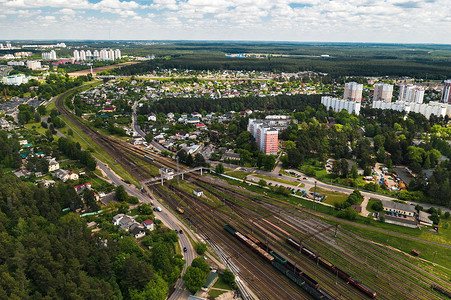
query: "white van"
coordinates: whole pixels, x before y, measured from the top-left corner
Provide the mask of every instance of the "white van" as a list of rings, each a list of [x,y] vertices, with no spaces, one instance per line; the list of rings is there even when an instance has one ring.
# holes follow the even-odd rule
[[[156,207],[156,209],[159,213],[160,212],[162,211],[161,207]]]

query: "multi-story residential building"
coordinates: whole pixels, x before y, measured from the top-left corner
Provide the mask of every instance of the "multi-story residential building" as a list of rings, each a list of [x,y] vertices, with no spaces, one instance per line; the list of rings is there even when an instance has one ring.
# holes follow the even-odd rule
[[[398,99],[400,101],[419,103],[423,103],[424,93],[424,89],[423,87],[419,87],[412,84],[401,84]]]
[[[86,59],[86,52],[84,50],[80,50],[79,55],[81,61],[87,60]]]
[[[451,118],[451,104],[443,103],[436,101],[432,101],[428,103],[417,103],[413,102],[397,101],[389,103],[382,101],[373,101],[372,108],[379,109],[389,109],[398,111],[402,111],[406,113],[413,112],[418,113],[424,115],[428,119],[432,115],[444,117],[447,115]]]
[[[446,103],[451,104],[451,79],[447,79],[449,80],[445,80],[441,100],[442,103]]]
[[[357,102],[361,102],[362,97],[363,85],[364,84],[359,84],[355,82],[347,82],[349,83],[345,83],[344,95],[343,99]]]
[[[392,101],[393,91],[393,85],[388,84],[384,83],[376,83],[374,86],[374,90],[373,101],[381,101],[390,102]]]
[[[28,82],[28,78],[23,74],[15,74],[17,75],[13,75],[7,76],[2,78],[2,83],[6,85],[19,85],[23,83],[27,83]]]
[[[114,50],[110,50],[112,49],[108,50],[108,59],[113,60],[115,60],[115,54]]]
[[[81,60],[80,59],[80,52],[78,50],[74,50],[73,55],[74,59],[77,61]]]
[[[269,125],[269,120],[249,119],[248,130],[253,136],[256,140],[257,145],[260,151],[267,155],[271,154],[276,156],[278,149],[278,130],[273,127]]]
[[[343,110],[347,110],[350,114],[354,113],[359,116],[361,105],[361,103],[357,101],[341,99],[328,96],[323,96],[321,99],[321,103],[325,106],[327,110],[331,109],[336,112],[339,112]]]
[[[114,52],[115,58],[117,59],[121,59],[121,53],[120,49],[116,49]]]
[[[100,60],[104,60],[108,58],[108,51],[106,49],[102,49],[101,51],[100,49],[99,58]]]
[[[57,59],[56,52],[53,50],[49,51],[51,52],[43,52],[42,55],[42,59],[47,60],[55,60]]]
[[[39,61],[27,61],[27,67],[30,69],[34,70],[41,69],[41,62]]]

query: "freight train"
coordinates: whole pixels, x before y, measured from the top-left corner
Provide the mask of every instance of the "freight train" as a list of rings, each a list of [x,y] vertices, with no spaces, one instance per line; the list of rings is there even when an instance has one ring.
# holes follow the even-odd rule
[[[319,287],[318,282],[305,273],[303,272],[294,265],[288,261],[281,255],[265,246],[250,234],[244,235],[228,224],[225,224],[224,229],[234,236],[241,242],[249,247],[266,261],[272,264],[277,269],[290,279],[301,287],[316,299],[326,300],[335,299],[329,295],[329,294]]]
[[[325,268],[342,279],[348,284],[353,286],[371,298],[375,298],[377,294],[372,290],[360,282],[358,279],[354,278],[339,268],[335,266],[323,258],[319,256],[312,251],[301,245],[292,239],[287,237],[286,242],[295,248],[299,251]]]

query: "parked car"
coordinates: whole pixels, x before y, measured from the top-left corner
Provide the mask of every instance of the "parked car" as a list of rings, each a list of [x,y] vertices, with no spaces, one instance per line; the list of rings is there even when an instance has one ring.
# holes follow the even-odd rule
[[[187,248],[185,246],[183,249],[184,252],[187,252]]]

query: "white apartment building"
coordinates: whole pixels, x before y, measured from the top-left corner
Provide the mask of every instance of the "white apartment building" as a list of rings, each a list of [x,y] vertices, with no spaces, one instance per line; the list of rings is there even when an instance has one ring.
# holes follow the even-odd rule
[[[103,50],[100,50],[99,54],[99,58],[100,60],[104,60],[108,58],[108,51],[105,49],[101,49]]]
[[[74,50],[73,55],[75,61],[79,61],[80,59],[80,54],[78,50]]]
[[[27,61],[27,68],[34,70],[37,70],[42,68],[41,66],[41,62],[39,61]]]
[[[86,52],[84,50],[80,50],[79,56],[81,61],[87,60],[86,59]]]
[[[115,60],[115,55],[114,51],[110,49],[109,51],[108,49],[108,59],[113,60]]]
[[[442,103],[446,103],[451,104],[451,79],[447,79],[449,80],[445,80],[441,100]]]
[[[339,111],[345,110],[349,112],[350,114],[354,113],[359,116],[361,105],[361,103],[352,100],[348,100],[336,98],[328,96],[323,96],[321,99],[321,103],[325,106],[327,110],[331,109],[336,112],[341,112]]]
[[[55,60],[57,59],[56,52],[53,50],[49,51],[51,52],[43,52],[42,55],[42,59],[47,60]]]
[[[2,83],[6,85],[19,85],[23,83],[27,83],[28,82],[28,78],[23,74],[15,74],[17,75],[13,75],[7,76],[2,78]]]
[[[349,83],[345,83],[344,96],[343,98],[346,100],[356,101],[357,102],[361,102],[362,97],[363,85],[364,84],[359,84],[355,82],[347,82]]]
[[[12,66],[25,66],[25,63],[22,61],[9,61],[8,60],[7,65]]]
[[[451,118],[451,104],[441,103],[437,101],[432,101],[428,103],[420,103],[401,101],[390,102],[380,101],[373,101],[372,108],[379,109],[389,109],[399,111],[403,111],[407,114],[411,112],[419,113],[423,115],[428,119],[429,119],[431,115],[440,116],[444,117],[447,115]]]
[[[424,93],[424,88],[422,87],[416,86],[412,84],[401,84],[398,99],[398,101],[412,102],[417,103],[423,103]]]
[[[393,85],[388,84],[384,83],[376,83],[374,86],[374,90],[373,101],[381,101],[390,102],[392,101],[393,91]]]
[[[121,59],[121,53],[120,49],[116,49],[114,52],[116,60],[117,59]]]

